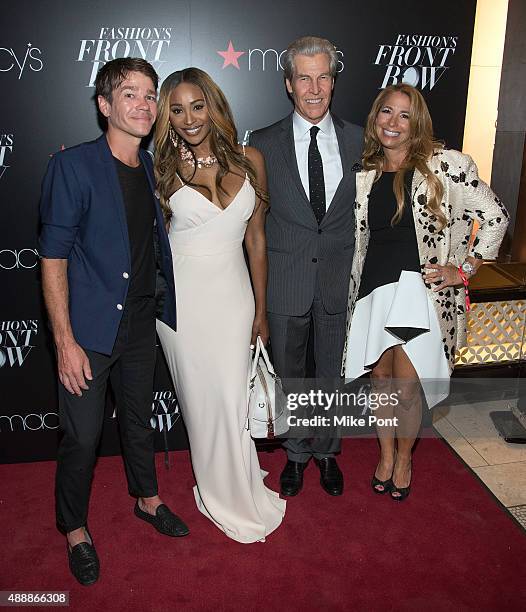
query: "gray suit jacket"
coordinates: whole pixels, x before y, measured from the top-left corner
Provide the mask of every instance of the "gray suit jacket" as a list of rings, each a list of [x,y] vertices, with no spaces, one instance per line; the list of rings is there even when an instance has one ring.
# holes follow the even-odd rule
[[[292,114],[271,126],[252,132],[249,142],[265,156],[270,204],[266,227],[269,266],[267,299],[269,312],[299,317],[309,311],[313,301],[317,274],[321,298],[326,311],[331,314],[344,312],[347,307],[349,280],[354,248],[354,221],[355,175],[354,164],[361,160],[363,132],[360,127],[344,121],[332,115],[338,142],[343,170],[343,176],[327,212],[319,226],[301,182],[296,159],[293,135]]]

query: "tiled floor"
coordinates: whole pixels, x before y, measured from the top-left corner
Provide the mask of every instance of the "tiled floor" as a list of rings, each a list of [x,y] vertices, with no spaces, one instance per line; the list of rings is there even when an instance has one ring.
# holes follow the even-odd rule
[[[491,402],[446,406],[435,409],[434,418],[434,427],[466,463],[526,529],[526,444],[508,444],[499,434],[490,417],[491,411],[510,411],[509,402],[500,400]]]
[[[519,522],[525,529],[526,531],[526,506],[522,505],[524,506],[519,506],[508,508],[508,509]]]

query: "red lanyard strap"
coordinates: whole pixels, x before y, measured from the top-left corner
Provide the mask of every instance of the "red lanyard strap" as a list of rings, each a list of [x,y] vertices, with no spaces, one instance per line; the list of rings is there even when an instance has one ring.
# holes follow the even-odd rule
[[[470,311],[469,285],[469,280],[468,278],[460,266],[459,267],[458,269],[464,286],[465,296],[466,313]]]

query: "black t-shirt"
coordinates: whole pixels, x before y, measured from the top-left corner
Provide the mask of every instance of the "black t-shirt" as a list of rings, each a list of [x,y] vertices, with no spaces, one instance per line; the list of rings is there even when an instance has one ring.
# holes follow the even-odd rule
[[[127,298],[134,297],[153,297],[155,293],[156,266],[155,261],[153,234],[155,211],[153,196],[142,163],[136,168],[131,167],[114,158],[126,212],[131,260],[131,278]]]
[[[401,270],[420,272],[420,262],[413,216],[411,197],[411,187],[413,172],[407,172],[405,178],[405,187],[404,191],[405,199],[402,217],[399,222],[392,226],[391,220],[397,209],[396,199],[393,189],[395,172],[384,172],[378,181],[374,183],[370,194],[368,206],[368,223],[370,231],[370,237],[359,289],[358,299],[362,298],[381,286],[399,281]]]

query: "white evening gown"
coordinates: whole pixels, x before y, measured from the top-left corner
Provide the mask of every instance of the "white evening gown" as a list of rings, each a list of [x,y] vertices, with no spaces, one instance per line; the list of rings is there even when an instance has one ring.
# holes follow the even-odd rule
[[[279,526],[284,515],[286,502],[264,485],[255,446],[247,428],[247,383],[250,361],[250,339],[254,313],[254,298],[242,246],[247,224],[256,204],[254,190],[247,177],[231,204],[222,210],[193,188],[184,185],[169,198],[172,214],[169,236],[172,251],[177,303],[177,332],[157,320],[157,330],[172,377],[189,438],[192,463],[196,481],[194,493],[198,508],[232,539],[244,543],[261,541]]]

